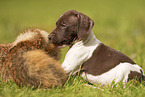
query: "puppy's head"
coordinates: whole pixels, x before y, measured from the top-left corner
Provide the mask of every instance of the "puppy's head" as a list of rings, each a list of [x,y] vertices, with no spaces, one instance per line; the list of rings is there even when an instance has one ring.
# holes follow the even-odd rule
[[[94,22],[87,16],[82,13],[78,12],[74,10],[71,10],[64,13],[64,14],[60,16],[60,17],[56,23],[56,28],[50,33],[48,37],[50,41],[51,42],[56,45],[59,46],[68,45],[72,45],[74,42],[75,41],[79,39],[82,39],[88,35],[92,28],[94,24]]]

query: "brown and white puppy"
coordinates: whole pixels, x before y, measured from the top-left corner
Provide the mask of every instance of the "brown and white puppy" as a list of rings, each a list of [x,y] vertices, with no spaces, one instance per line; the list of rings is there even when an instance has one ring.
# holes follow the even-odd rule
[[[78,12],[74,10],[71,10],[66,12],[60,17],[56,23],[56,28],[50,33],[48,37],[50,41],[51,42],[57,46],[61,46],[62,47],[65,45],[71,46],[67,53],[64,61],[62,64],[62,66],[67,73],[70,74],[77,72],[81,65],[80,74],[84,79],[85,79],[91,83],[99,84],[104,85],[111,84],[113,80],[116,84],[117,83],[121,81],[126,82],[129,80],[138,78],[136,79],[140,80],[138,81],[145,80],[145,77],[142,68],[139,66],[127,56],[124,54],[118,51],[113,49],[106,45],[100,42],[95,36],[92,31],[92,26],[93,28],[94,23],[90,18],[82,13]]]
[[[1,62],[1,75],[4,79],[4,77],[13,79],[16,84],[20,86],[27,86],[35,88],[41,87],[39,88],[49,88],[53,87],[62,86],[65,82],[67,79],[67,75],[63,69],[60,64],[57,60],[59,59],[60,55],[60,50],[56,47],[53,44],[49,43],[48,37],[48,33],[42,30],[38,29],[29,29],[24,33],[20,34],[14,42],[10,44],[6,45],[1,45],[0,47],[4,47],[0,50],[2,59]]]

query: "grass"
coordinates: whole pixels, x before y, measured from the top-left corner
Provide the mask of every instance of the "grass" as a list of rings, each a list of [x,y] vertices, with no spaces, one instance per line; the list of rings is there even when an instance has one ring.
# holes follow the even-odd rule
[[[14,41],[17,35],[22,32],[29,27],[40,28],[49,32],[53,30],[55,26],[55,23],[61,14],[67,10],[74,9],[84,13],[91,17],[94,20],[95,24],[93,31],[98,39],[104,43],[124,53],[129,56],[138,64],[145,70],[145,37],[145,0],[109,0],[111,1],[105,0],[72,0],[74,1],[62,0],[59,1],[55,0],[27,0],[23,1],[19,0],[1,0],[0,3],[0,43],[9,43]],[[130,82],[126,84],[126,87],[123,87],[122,82],[116,87],[111,86],[98,88],[94,89],[93,87],[86,86],[87,82],[83,80],[83,79],[79,77],[75,77],[70,79],[63,88],[58,87],[57,89],[49,89],[51,90],[43,89],[45,90],[39,89],[34,90],[27,87],[20,88],[12,82],[8,82],[0,81],[0,97],[28,97],[26,96],[35,97],[62,97],[60,96],[67,97],[89,97],[96,96],[111,97],[109,96],[118,97],[122,96],[125,97],[143,97],[145,94],[145,85],[142,83],[138,83]],[[64,48],[62,51],[62,59],[59,61],[63,62],[63,60],[68,48]]]

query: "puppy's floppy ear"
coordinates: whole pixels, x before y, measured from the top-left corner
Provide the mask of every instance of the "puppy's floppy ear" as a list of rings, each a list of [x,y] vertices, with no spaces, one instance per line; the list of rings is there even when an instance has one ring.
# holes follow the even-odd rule
[[[89,33],[92,29],[92,28],[94,25],[94,21],[92,20],[87,16],[82,13],[77,14],[76,15],[78,18],[78,30],[77,34],[79,39],[82,39],[89,34]]]

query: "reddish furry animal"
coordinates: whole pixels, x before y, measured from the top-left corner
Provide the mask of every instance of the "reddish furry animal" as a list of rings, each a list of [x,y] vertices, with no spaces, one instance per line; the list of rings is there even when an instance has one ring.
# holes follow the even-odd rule
[[[10,48],[12,47],[12,44],[0,44],[0,72],[1,76],[0,74],[1,78],[1,79],[5,79],[6,78],[8,80],[10,78],[6,69],[6,65],[4,65],[4,63]]]
[[[10,44],[4,45],[0,45],[0,62],[1,76],[2,78],[6,78],[8,80],[9,78],[13,79],[16,84],[20,86],[29,86],[35,88],[39,88],[37,87],[44,88],[48,88],[60,86],[64,86],[63,85],[67,79],[67,76],[65,72],[61,67],[60,63],[57,61],[60,57],[60,50],[52,44],[51,44],[47,38],[48,37],[48,33],[39,29],[29,29],[24,33],[20,34],[14,42]]]

